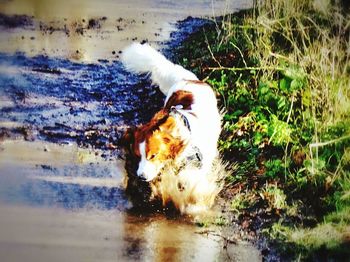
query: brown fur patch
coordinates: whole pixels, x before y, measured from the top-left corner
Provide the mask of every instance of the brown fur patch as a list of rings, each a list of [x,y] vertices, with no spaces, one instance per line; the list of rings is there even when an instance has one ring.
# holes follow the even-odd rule
[[[183,141],[179,138],[173,136],[166,131],[156,130],[148,139],[146,145],[146,157],[149,161],[154,162],[158,162],[163,163],[168,160],[175,159],[183,150],[185,145]],[[171,119],[173,118],[168,118]]]
[[[187,110],[190,109],[194,101],[193,94],[188,91],[180,90],[173,93],[164,108],[157,112],[151,120],[147,123],[139,127],[134,130],[134,150],[136,156],[140,156],[140,154],[138,146],[141,142],[146,141],[152,136],[156,130],[159,130],[166,133],[171,134],[172,130],[176,129],[176,124],[173,118],[168,114],[171,110],[172,106],[182,105],[183,109]],[[178,146],[174,146],[174,150],[177,150]]]
[[[158,111],[149,122],[136,128],[134,131],[134,136],[132,148],[135,155],[135,156],[140,157],[141,155],[139,151],[139,144],[143,142],[144,141],[148,140],[149,137],[152,136],[153,132],[157,130],[160,126],[166,122],[169,116],[167,112],[163,109],[159,111]]]
[[[183,150],[185,145],[183,141],[178,137],[177,133],[176,124],[174,118],[168,114],[168,112],[165,108],[157,112],[150,122],[139,127],[134,130],[133,138],[132,151],[136,157],[141,157],[141,154],[139,150],[139,144],[145,141],[146,143],[146,158],[153,162],[161,162],[166,160],[173,159]]]
[[[183,109],[188,110],[192,109],[191,108],[191,106],[194,102],[193,94],[191,92],[182,90],[180,90],[173,93],[168,100],[165,106],[165,109],[169,111],[170,111],[173,106],[175,106],[182,105]]]

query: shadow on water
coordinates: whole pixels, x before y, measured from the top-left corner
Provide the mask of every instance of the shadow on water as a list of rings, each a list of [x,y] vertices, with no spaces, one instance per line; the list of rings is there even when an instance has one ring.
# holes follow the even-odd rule
[[[125,210],[129,205],[122,186],[122,174],[115,162],[106,161],[94,162],[87,164],[66,163],[58,166],[51,165],[52,160],[48,160],[47,164],[32,164],[32,159],[23,155],[22,158],[22,163],[5,163],[0,160],[0,201],[13,204],[23,204],[33,206],[39,206],[69,209],[73,210],[76,209],[93,208],[103,210],[114,209]],[[1,152],[0,156],[4,157],[7,153],[7,147]],[[35,150],[32,151],[35,155]]]
[[[68,184],[56,182],[39,181],[41,182],[32,182],[22,186],[21,191],[28,203],[37,205],[53,207],[62,207],[68,209],[86,208],[109,209],[114,209],[116,208],[124,210],[127,205],[127,201],[122,188],[99,186],[95,186],[72,184]]]

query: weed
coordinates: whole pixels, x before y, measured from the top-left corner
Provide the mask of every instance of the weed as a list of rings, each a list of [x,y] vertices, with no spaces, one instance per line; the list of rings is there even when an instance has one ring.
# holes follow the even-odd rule
[[[282,190],[275,185],[271,184],[266,184],[265,188],[261,191],[260,195],[263,200],[267,201],[268,205],[269,208],[279,210],[284,209],[287,207],[286,200],[286,196]]]
[[[250,206],[252,202],[253,198],[253,196],[248,197],[247,194],[243,193],[237,193],[233,198],[231,202],[231,210],[239,213],[241,210],[246,208]]]

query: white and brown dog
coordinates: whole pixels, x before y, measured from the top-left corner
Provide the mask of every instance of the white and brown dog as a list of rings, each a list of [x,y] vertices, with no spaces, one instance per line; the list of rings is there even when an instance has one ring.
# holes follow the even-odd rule
[[[137,160],[137,166],[136,173],[139,178],[151,184],[153,196],[161,196],[164,204],[169,201],[173,202],[182,212],[187,205],[186,201],[197,203],[198,198],[204,198],[208,189],[208,182],[214,179],[208,179],[212,172],[213,162],[218,155],[217,144],[221,129],[221,118],[218,108],[215,94],[209,85],[199,80],[194,74],[180,66],[174,64],[168,60],[160,53],[147,44],[140,44],[134,43],[123,51],[121,59],[126,68],[130,71],[137,73],[150,73],[152,80],[166,96],[164,107],[152,118],[150,122],[138,127],[131,132],[130,149]],[[178,170],[167,177],[165,173],[169,173],[169,167],[173,167],[172,170]],[[188,162],[197,162],[189,168],[183,168]],[[182,189],[183,185],[189,185],[187,191]],[[215,191],[214,184],[209,186],[211,191]],[[181,193],[186,195],[179,198]]]

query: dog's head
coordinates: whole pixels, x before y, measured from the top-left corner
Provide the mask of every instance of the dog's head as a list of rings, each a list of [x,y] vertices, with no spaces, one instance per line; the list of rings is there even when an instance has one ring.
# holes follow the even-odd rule
[[[147,181],[153,180],[161,171],[164,166],[170,161],[175,159],[184,150],[186,143],[179,134],[179,131],[174,116],[170,115],[167,110],[161,110],[152,118],[150,122],[141,126],[127,131],[124,136],[124,144],[125,144],[130,156],[134,158],[138,164],[136,172],[137,176]]]

